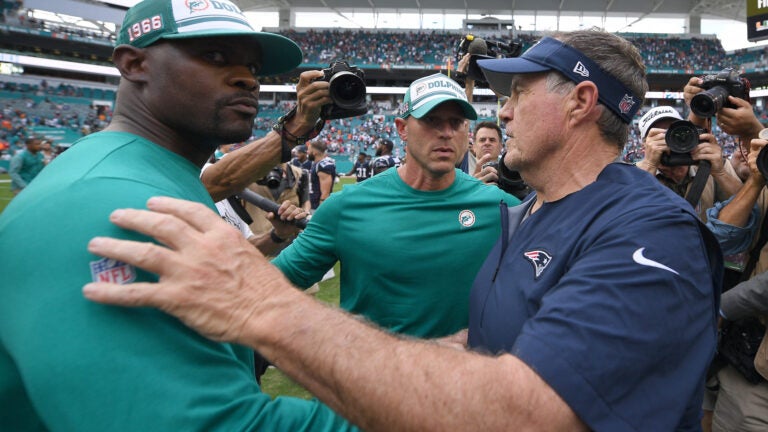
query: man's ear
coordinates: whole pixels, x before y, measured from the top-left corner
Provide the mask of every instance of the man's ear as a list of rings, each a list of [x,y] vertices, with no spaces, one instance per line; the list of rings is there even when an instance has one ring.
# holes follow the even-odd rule
[[[577,122],[586,121],[594,121],[598,119],[602,112],[599,106],[598,90],[595,84],[590,81],[584,81],[579,83],[572,89],[568,103],[568,107],[570,114],[570,119]]]
[[[402,141],[407,142],[407,137],[406,120],[398,117],[395,118],[395,123],[397,131],[398,134]]]
[[[146,72],[145,67],[146,53],[146,49],[138,48],[124,44],[116,47],[113,53],[113,61],[120,73],[122,78],[134,82],[142,82],[146,81]]]

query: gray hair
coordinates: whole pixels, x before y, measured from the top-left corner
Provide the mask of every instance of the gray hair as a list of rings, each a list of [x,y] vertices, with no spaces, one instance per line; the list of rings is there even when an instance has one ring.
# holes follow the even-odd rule
[[[597,29],[591,29],[555,34],[555,38],[578,50],[595,62],[602,69],[614,77],[632,91],[637,99],[637,103],[642,105],[648,88],[645,67],[638,49],[627,40],[616,35]],[[604,109],[597,123],[603,137],[612,142],[616,142],[620,151],[627,144],[630,125],[625,123],[609,109]],[[559,78],[550,78],[551,74],[547,78],[547,88],[556,91],[565,91],[566,88],[555,88],[560,87]],[[553,73],[565,79],[559,72]],[[566,89],[571,90],[572,86]]]

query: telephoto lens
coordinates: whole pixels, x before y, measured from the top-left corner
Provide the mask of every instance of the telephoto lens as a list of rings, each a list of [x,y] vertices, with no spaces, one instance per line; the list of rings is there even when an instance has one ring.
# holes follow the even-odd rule
[[[329,87],[330,95],[334,103],[341,108],[347,109],[351,109],[365,103],[366,89],[365,83],[360,77],[353,73],[348,71],[341,71],[333,75],[329,82]]]
[[[703,91],[693,96],[690,103],[690,108],[697,116],[706,118],[715,115],[725,104],[729,95],[729,90],[723,86],[716,86],[708,90]]]

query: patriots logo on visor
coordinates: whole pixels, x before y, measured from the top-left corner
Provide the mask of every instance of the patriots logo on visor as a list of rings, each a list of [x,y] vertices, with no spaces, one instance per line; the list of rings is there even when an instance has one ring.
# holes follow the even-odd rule
[[[534,267],[535,273],[535,278],[538,278],[551,261],[552,257],[547,252],[539,250],[534,250],[532,251],[524,252],[524,256],[531,262]]]

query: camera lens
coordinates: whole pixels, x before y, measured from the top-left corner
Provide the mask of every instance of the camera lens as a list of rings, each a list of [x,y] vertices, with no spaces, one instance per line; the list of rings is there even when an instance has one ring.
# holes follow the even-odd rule
[[[342,71],[333,75],[329,82],[329,87],[330,95],[334,103],[341,108],[349,109],[358,107],[364,100],[366,93],[365,83],[362,79],[353,73],[346,71]]]
[[[268,173],[265,177],[257,181],[256,183],[262,185],[266,185],[269,189],[274,189],[279,187],[282,181],[283,173],[281,167],[276,167]]]
[[[768,179],[768,147],[763,147],[760,151],[756,160],[756,164],[758,169],[764,178]]]
[[[700,131],[695,125],[685,120],[673,122],[669,127],[665,135],[665,141],[671,152],[678,153],[689,153],[697,147],[700,141],[699,140]]]
[[[715,86],[715,87],[697,94],[693,97],[690,103],[691,110],[699,117],[711,117],[722,108],[727,100],[729,93],[728,89],[723,86]]]

